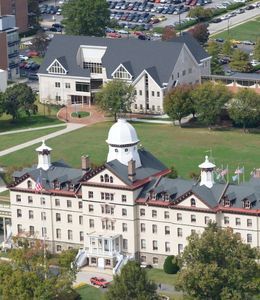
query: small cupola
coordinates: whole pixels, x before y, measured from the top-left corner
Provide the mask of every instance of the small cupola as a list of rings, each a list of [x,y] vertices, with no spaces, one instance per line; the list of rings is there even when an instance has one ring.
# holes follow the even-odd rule
[[[213,188],[212,187],[214,183],[214,172],[213,172],[215,167],[216,167],[211,161],[210,163],[208,156],[205,156],[205,160],[201,165],[200,163],[199,167],[201,170],[201,177],[200,186],[204,185],[209,188]]]
[[[42,145],[36,149],[36,152],[38,152],[38,163],[37,167],[38,169],[41,168],[46,171],[47,170],[50,168],[51,164],[51,158],[50,154],[52,150],[52,148],[48,147],[45,143],[45,141],[42,141]]]

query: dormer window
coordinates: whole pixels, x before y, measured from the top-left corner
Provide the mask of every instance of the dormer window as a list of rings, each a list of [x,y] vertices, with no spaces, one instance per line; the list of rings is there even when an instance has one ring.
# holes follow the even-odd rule
[[[59,180],[55,180],[54,179],[53,184],[54,189],[59,189],[60,185],[58,181]]]
[[[249,200],[245,200],[247,201],[244,201],[244,208],[246,209],[250,209],[251,207],[251,202]]]
[[[32,189],[32,182],[33,181],[29,180],[27,182],[27,187],[28,189]]]
[[[190,203],[191,201],[191,206],[194,207],[196,206],[196,200],[193,198],[191,198]]]
[[[71,183],[70,182],[68,186],[69,190],[74,190],[74,184]]]
[[[224,199],[223,204],[225,207],[230,207],[230,203],[231,204],[229,199]]]
[[[121,65],[116,71],[113,75],[114,78],[116,79],[131,80],[132,78],[132,77],[128,71]]]
[[[168,193],[165,193],[164,195],[164,199],[165,201],[169,201],[170,197]]]
[[[156,200],[156,193],[152,193],[151,197],[153,199],[151,200]]]
[[[106,173],[104,177],[105,178],[105,182],[109,182],[109,177]]]
[[[52,64],[52,65],[49,66],[47,70],[49,72],[47,73],[58,74],[66,74],[67,72],[64,68],[58,61],[59,60],[55,60]]]

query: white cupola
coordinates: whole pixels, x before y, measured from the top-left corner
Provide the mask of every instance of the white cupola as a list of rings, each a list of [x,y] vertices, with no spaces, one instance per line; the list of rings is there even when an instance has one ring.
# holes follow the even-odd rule
[[[110,128],[106,142],[108,143],[109,147],[109,152],[107,158],[107,162],[117,159],[121,163],[127,166],[130,160],[134,160],[136,168],[140,167],[141,163],[137,147],[139,142],[136,132],[133,126],[124,119],[118,119],[118,121]]]
[[[47,170],[50,168],[51,164],[51,158],[50,153],[52,150],[53,149],[45,145],[45,141],[42,141],[42,145],[35,150],[38,152],[38,163],[37,168],[41,168],[46,171]]]
[[[214,183],[214,172],[213,172],[215,167],[217,167],[214,164],[209,161],[208,156],[205,156],[205,160],[203,163],[199,165],[199,167],[201,170],[201,177],[200,186],[204,185],[209,188],[213,188],[212,187]]]

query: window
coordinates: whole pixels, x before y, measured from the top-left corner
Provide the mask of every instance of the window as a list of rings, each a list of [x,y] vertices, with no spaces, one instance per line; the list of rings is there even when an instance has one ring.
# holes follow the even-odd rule
[[[113,183],[113,178],[114,177],[110,176],[110,183]]]
[[[240,218],[236,218],[236,225],[239,226],[241,225],[241,219]]]
[[[62,74],[66,74],[66,72],[56,60],[49,69],[48,67],[48,73],[55,73]]]
[[[41,205],[45,205],[45,198],[43,197],[41,197],[40,202],[41,200]]]
[[[122,211],[122,216],[127,216],[127,209],[123,208]]]
[[[62,250],[62,246],[61,245],[57,245],[56,247],[56,251],[59,252],[63,251]]]
[[[61,239],[61,229],[56,229],[56,237],[57,239]]]
[[[47,231],[46,227],[42,227],[42,237],[46,237],[47,235]]]
[[[33,203],[33,197],[32,196],[28,196],[28,203]]]
[[[145,216],[145,209],[140,209],[140,216]]]
[[[21,195],[16,195],[16,202],[21,202]]]
[[[157,97],[160,97],[160,93],[161,92],[157,91]]]
[[[32,189],[32,182],[33,181],[29,180],[27,182],[27,187],[28,189]]]
[[[104,200],[104,197],[105,193],[101,192],[101,200]]]
[[[81,209],[83,208],[83,203],[84,202],[80,201],[78,203],[78,208]]]
[[[252,234],[247,234],[247,243],[252,243]]]
[[[196,230],[195,229],[191,229],[191,235],[196,233]]]
[[[177,74],[177,78],[179,78],[179,71]]]
[[[177,235],[178,237],[182,237],[183,233],[182,235],[182,228],[177,228]]]
[[[154,225],[153,223],[152,228],[152,233],[155,234],[157,233],[157,225]]]
[[[113,77],[119,79],[131,80],[132,77],[126,70],[123,66],[120,66],[114,74]]]
[[[252,227],[252,219],[247,219],[247,227]]]
[[[81,231],[79,232],[80,240],[80,241],[84,241],[84,233],[85,232]]]
[[[193,198],[191,198],[190,203],[191,201],[191,206],[196,206],[196,200]]]
[[[97,262],[96,258],[92,257],[91,260],[91,264],[96,264]]]
[[[143,105],[141,103],[140,105],[140,110],[144,109],[143,108]]]
[[[183,251],[183,244],[178,244],[178,254],[181,254]]]
[[[56,197],[55,202],[55,206],[60,206],[60,199],[57,199]]]
[[[122,223],[122,231],[125,232],[127,231],[127,224],[126,223]]]
[[[91,74],[92,73],[101,74],[102,72],[102,64],[100,63],[84,62],[83,63],[83,68],[86,69],[90,69]]]
[[[196,222],[196,215],[191,215],[191,222],[194,223]]]
[[[158,242],[155,240],[153,240],[153,250],[158,250]]]
[[[165,252],[170,252],[170,242],[165,242]]]
[[[137,109],[137,104],[134,104],[134,108]],[[135,90],[135,94],[136,96],[136,92]]]
[[[229,217],[224,217],[224,224],[229,224]]]
[[[154,265],[158,264],[158,257],[153,257],[153,264],[156,264]]]
[[[145,239],[141,239],[141,249],[146,249],[146,240]]]
[[[146,261],[146,256],[141,256],[140,258],[140,262],[143,263],[147,262]]]
[[[22,217],[22,213],[21,209],[17,209],[17,217]]]
[[[41,220],[44,221],[46,220],[46,212],[41,212]]]
[[[123,239],[123,248],[124,250],[128,250],[128,240],[127,239]]]
[[[56,220],[57,222],[61,221],[61,214],[60,213],[56,213]]]
[[[164,213],[164,217],[165,219],[169,219],[170,216],[168,211],[165,211]]]
[[[155,111],[155,105],[152,105],[152,110]]]
[[[152,92],[152,96],[154,97],[155,96],[155,92],[153,90]]]
[[[79,216],[79,224],[82,225],[83,225],[83,216]]]
[[[67,206],[68,208],[72,207],[72,203],[71,200],[67,200]]]
[[[33,219],[34,218],[34,214],[32,210],[29,210],[29,219]]]
[[[181,213],[177,213],[177,221],[182,221],[182,214]]]
[[[182,76],[185,76],[186,74],[186,70],[183,70],[182,72]]]
[[[72,240],[73,239],[72,230],[68,230],[68,240]]]
[[[192,68],[189,68],[188,71],[189,74],[193,73],[192,72]]]
[[[251,208],[251,204],[249,200],[246,200],[244,203],[244,208],[249,209]]]
[[[205,224],[208,224],[210,220],[211,219],[207,216],[205,216],[204,221]]]
[[[70,88],[70,83],[65,83],[65,88]]]
[[[60,88],[60,82],[55,82],[55,86],[56,88]]]
[[[126,202],[127,200],[127,199],[126,195],[122,195],[121,198],[122,202]]]
[[[72,216],[73,215],[69,214],[68,213],[67,218],[68,223],[72,223]]]
[[[156,210],[152,210],[152,217],[155,218],[157,217],[157,211]]]
[[[34,226],[30,226],[29,229],[29,233],[30,235],[34,235]]]
[[[142,96],[142,90],[139,90],[139,95]]]
[[[94,210],[94,206],[91,204],[89,204],[89,212],[93,212]]]
[[[90,91],[90,87],[89,83],[81,82],[76,82],[76,91],[81,92],[88,92]]]
[[[88,198],[93,198],[93,191],[89,191],[88,194]]]
[[[94,219],[89,219],[89,226],[90,228],[94,228]]]
[[[18,235],[20,232],[21,234],[23,230],[22,229],[22,225],[21,224],[17,224],[17,229]]]
[[[102,174],[100,177],[100,181],[103,182],[104,182],[104,176]]]
[[[60,101],[61,100],[61,96],[57,95],[56,95],[55,99],[57,100],[55,101]]]
[[[141,232],[145,232],[145,223],[141,223],[140,226],[141,224]]]
[[[169,226],[165,226],[165,235],[169,235],[170,233],[170,227]]]

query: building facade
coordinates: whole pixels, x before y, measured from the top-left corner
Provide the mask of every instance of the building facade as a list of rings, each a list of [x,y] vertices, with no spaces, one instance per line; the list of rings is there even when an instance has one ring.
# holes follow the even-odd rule
[[[221,228],[231,227],[244,241],[254,247],[260,247],[260,172],[256,171],[250,181],[241,184],[215,183],[213,173],[216,166],[206,157],[204,162],[200,165],[201,177],[198,182],[179,178],[171,179],[166,177],[171,171],[150,153],[139,145],[139,140],[135,130],[127,121],[120,119],[111,128],[106,141],[109,146],[107,163],[91,170],[88,156],[82,156],[82,169],[73,169],[62,161],[51,162],[51,149],[44,144],[36,149],[38,156],[38,165],[14,173],[14,182],[10,186],[12,229],[14,235],[28,233],[31,238],[45,239],[50,251],[58,252],[71,247],[80,248],[76,261],[79,267],[85,264],[95,267],[113,269],[115,274],[129,258],[133,257],[145,264],[151,264],[155,267],[162,267],[166,256],[180,254],[187,244],[187,238],[194,232],[201,233],[210,221],[216,222]]]
[[[52,102],[65,105],[77,103],[90,105],[94,102],[95,94],[103,84],[113,79],[123,80],[133,85],[136,90],[135,101],[131,108],[133,112],[159,114],[163,113],[163,99],[166,92],[177,85],[184,83],[188,84],[199,83],[202,75],[209,75],[211,58],[197,42],[188,33],[170,42],[152,41],[141,41],[137,39],[112,39],[102,38],[58,35],[52,40],[38,74],[39,78],[39,93],[41,102]]]

